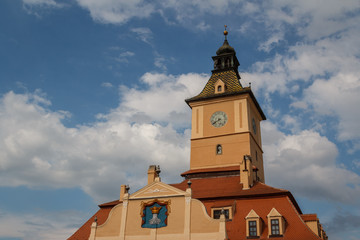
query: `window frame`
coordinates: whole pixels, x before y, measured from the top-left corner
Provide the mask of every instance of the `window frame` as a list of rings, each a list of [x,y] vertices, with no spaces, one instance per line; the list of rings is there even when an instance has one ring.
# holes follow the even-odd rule
[[[267,214],[268,222],[268,237],[279,237],[283,236],[286,230],[286,221],[282,214],[278,212],[275,208],[272,208],[268,215]]]
[[[263,222],[259,215],[252,209],[245,218],[246,222],[246,235],[247,239],[257,239],[261,236],[263,228]],[[253,222],[255,222],[255,226],[252,225]],[[254,227],[255,227],[255,229],[251,229]],[[255,233],[256,235],[253,234]]]
[[[214,87],[214,93],[217,94],[224,93],[226,89],[226,86],[224,82],[220,79],[219,79],[215,82]],[[221,87],[220,89],[218,88]]]
[[[228,212],[228,218],[226,218],[226,213],[225,216],[226,220],[231,220],[233,217],[233,211],[231,206],[225,206],[227,207],[223,206],[225,207],[217,207],[211,208],[211,218],[216,219],[220,219],[220,216],[219,218],[215,218],[215,211],[220,211],[220,214],[222,209],[223,209]],[[218,215],[221,216],[221,215],[222,214]]]
[[[258,228],[257,224],[258,225],[256,220],[250,220],[249,219],[248,224],[249,237],[258,237],[258,233],[257,228]],[[253,223],[254,225],[251,224]]]
[[[275,219],[270,219],[271,227],[270,225],[271,231],[271,236],[277,236],[281,235],[280,232],[280,222],[278,218],[273,218]]]

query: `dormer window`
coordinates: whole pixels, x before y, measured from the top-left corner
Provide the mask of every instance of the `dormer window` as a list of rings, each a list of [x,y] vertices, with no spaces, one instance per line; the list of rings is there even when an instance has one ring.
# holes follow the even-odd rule
[[[286,222],[283,216],[274,208],[273,208],[267,216],[268,220],[269,231],[268,234],[270,236],[281,236],[284,234],[286,226]]]
[[[214,84],[215,90],[215,94],[222,93],[226,92],[225,91],[225,83],[221,80],[220,79]]]
[[[251,210],[247,216],[245,217],[246,223],[246,232],[247,238],[259,238],[262,232],[262,221],[261,219],[254,210]]]

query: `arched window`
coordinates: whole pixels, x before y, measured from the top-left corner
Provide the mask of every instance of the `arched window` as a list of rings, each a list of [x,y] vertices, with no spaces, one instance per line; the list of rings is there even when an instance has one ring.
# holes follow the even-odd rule
[[[230,67],[230,59],[228,57],[226,60],[226,67]]]
[[[217,87],[217,91],[220,92],[222,91],[222,86],[220,85]]]
[[[222,147],[219,143],[216,147],[216,154],[218,155],[222,154]]]
[[[222,64],[221,61],[221,59],[219,59],[218,58],[217,63],[216,69],[220,69]]]

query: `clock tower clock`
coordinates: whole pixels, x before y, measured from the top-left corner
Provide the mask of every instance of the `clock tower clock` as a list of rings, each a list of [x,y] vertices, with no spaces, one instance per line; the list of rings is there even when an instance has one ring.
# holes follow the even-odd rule
[[[238,70],[239,63],[234,48],[230,46],[227,40],[228,31],[224,30],[225,40],[223,44],[212,58],[214,62],[214,68],[211,76],[201,93],[196,96],[185,100],[192,110],[191,151],[190,170],[182,175],[190,178],[195,176],[199,177],[209,176],[210,173],[225,174],[239,173],[238,169],[249,172],[248,175],[252,180],[264,182],[263,154],[261,140],[260,122],[266,118],[250,87],[243,87],[240,82],[240,76]]]

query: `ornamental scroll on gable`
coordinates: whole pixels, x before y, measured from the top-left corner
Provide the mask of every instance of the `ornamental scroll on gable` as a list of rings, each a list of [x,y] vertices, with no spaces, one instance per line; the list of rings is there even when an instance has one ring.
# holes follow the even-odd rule
[[[167,225],[167,219],[170,212],[170,206],[171,200],[165,201],[163,201],[157,199],[147,202],[141,202],[141,210],[140,214],[142,219],[141,226],[143,228],[157,228],[166,227]]]

